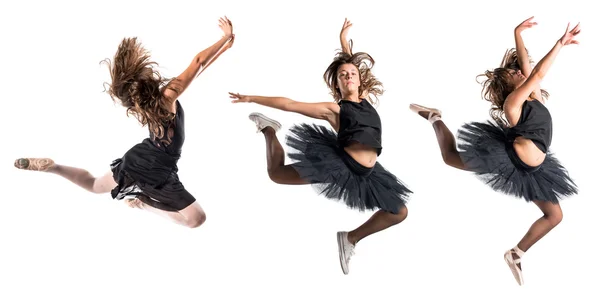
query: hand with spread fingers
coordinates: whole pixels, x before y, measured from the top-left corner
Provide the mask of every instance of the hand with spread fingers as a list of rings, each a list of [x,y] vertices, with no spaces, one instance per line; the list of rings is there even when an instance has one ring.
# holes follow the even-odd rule
[[[560,41],[563,46],[565,45],[574,44],[579,44],[578,40],[573,39],[580,33],[580,24],[578,23],[574,28],[569,31],[570,23],[569,23],[566,30],[564,34],[561,38]]]
[[[232,100],[232,103],[246,103],[250,102],[250,96],[242,95],[241,95],[238,93],[236,93],[228,92],[231,98],[235,100]]]

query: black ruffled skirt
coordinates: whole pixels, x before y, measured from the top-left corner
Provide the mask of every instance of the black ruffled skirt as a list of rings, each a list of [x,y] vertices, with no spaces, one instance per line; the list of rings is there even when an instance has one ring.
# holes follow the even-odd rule
[[[490,121],[484,122],[473,122],[464,124],[457,133],[458,147],[461,158],[467,169],[473,172],[482,181],[496,191],[526,200],[527,202],[536,201],[549,201],[556,204],[561,200],[578,192],[577,186],[571,178],[566,170],[552,152],[548,152],[543,163],[536,167],[528,166],[519,159],[515,152],[507,133],[508,129]]]
[[[111,165],[111,169],[113,173],[113,177],[118,185],[110,192],[113,199],[121,200],[127,197],[136,197],[146,204],[159,209],[167,211],[180,211],[195,202],[196,200],[185,188],[179,180],[177,173],[177,163],[179,156],[170,155],[155,148],[151,143],[149,139],[145,139],[144,141],[136,145],[124,154],[124,156],[113,161]]]
[[[396,214],[404,207],[408,200],[408,196],[412,193],[396,176],[389,172],[378,162],[371,168],[364,167],[349,156],[337,142],[337,135],[334,131],[323,126],[312,124],[300,124],[292,127],[286,138],[286,143],[291,149],[288,153],[289,157],[295,161],[292,165],[302,178],[310,182],[318,193],[330,199],[342,201],[350,208],[362,211],[380,209]]]

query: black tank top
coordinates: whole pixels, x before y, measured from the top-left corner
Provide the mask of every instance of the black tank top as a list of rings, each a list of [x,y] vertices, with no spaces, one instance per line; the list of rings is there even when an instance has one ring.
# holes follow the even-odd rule
[[[171,155],[180,155],[185,138],[184,119],[184,111],[181,105],[177,99],[176,104],[176,114],[174,119],[170,123],[163,125],[164,133],[163,137],[159,139],[155,135],[149,128],[149,139],[155,147]],[[169,141],[167,136],[170,136],[170,141]]]
[[[511,140],[519,136],[522,136],[532,141],[542,152],[547,153],[552,141],[552,118],[549,111],[544,104],[537,100],[526,100],[522,106],[522,111],[518,123],[513,127],[508,130],[508,135]]]
[[[339,119],[338,144],[344,147],[356,142],[376,148],[378,157],[382,152],[381,139],[381,123],[379,115],[373,106],[366,99],[361,99],[360,103],[347,100],[342,100],[338,103],[340,107]]]

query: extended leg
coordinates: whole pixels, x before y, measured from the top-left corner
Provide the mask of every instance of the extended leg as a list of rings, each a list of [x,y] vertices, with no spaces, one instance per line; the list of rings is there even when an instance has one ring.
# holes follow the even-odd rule
[[[253,113],[248,117],[256,123],[258,131],[263,133],[266,143],[267,170],[271,180],[278,184],[299,185],[308,184],[308,182],[302,179],[294,168],[289,165],[284,165],[285,159],[285,153],[282,146],[277,137],[276,133],[281,127],[279,123],[259,113]]]
[[[21,158],[16,160],[14,164],[16,168],[27,170],[48,172],[61,176],[75,184],[90,192],[100,194],[109,192],[117,185],[112,176],[112,172],[109,172],[102,176],[98,177],[93,176],[90,172],[84,169],[57,164],[52,159],[46,158]]]
[[[438,109],[424,107],[416,104],[411,104],[410,109],[429,121],[433,126],[444,162],[448,165],[461,170],[467,170],[459,154],[457,149],[455,137],[442,120],[441,117],[441,113]]]

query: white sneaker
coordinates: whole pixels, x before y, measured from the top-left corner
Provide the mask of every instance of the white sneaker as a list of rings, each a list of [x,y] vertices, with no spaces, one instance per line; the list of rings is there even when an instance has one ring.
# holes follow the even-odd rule
[[[521,287],[524,283],[522,272],[518,265],[519,264],[521,263],[524,252],[522,251],[517,247],[514,248],[505,252],[504,257],[505,261],[511,270],[515,279]],[[518,260],[513,257],[513,253],[515,253],[519,256]]]
[[[349,272],[349,262],[351,258],[354,254],[354,250],[355,246],[348,241],[348,232],[337,232],[337,237],[339,256],[340,263],[344,274],[347,275]]]
[[[264,128],[269,127],[273,128],[276,132],[281,129],[281,124],[275,120],[271,119],[260,113],[254,112],[249,115],[249,119],[253,121],[256,124],[257,128],[257,133],[262,131]]]

